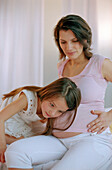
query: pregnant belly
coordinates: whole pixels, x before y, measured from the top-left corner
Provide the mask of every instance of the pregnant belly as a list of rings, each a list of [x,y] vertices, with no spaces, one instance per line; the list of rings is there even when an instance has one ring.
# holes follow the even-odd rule
[[[81,103],[77,111],[76,117],[73,123],[70,127],[70,128],[65,131],[68,132],[79,132],[77,133],[81,132],[79,133],[87,132],[87,125],[92,121],[97,118],[97,115],[93,115],[91,114],[91,110],[98,110],[102,111],[100,110],[104,111],[104,109],[103,105],[100,104],[98,105],[82,104]]]

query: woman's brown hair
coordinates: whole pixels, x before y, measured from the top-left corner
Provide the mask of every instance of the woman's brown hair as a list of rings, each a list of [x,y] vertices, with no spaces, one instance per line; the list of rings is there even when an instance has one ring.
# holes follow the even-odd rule
[[[92,34],[91,29],[87,23],[84,19],[77,15],[68,15],[66,16],[61,18],[57,24],[54,29],[54,35],[55,41],[60,53],[60,58],[58,59],[62,59],[66,58],[66,57],[63,51],[60,46],[59,39],[59,34],[60,30],[66,30],[64,31],[70,30],[74,33],[79,42],[83,45],[83,50],[86,58],[89,59],[91,59],[89,58],[93,56],[92,55],[91,48],[90,48],[92,41],[91,43],[92,39]]]

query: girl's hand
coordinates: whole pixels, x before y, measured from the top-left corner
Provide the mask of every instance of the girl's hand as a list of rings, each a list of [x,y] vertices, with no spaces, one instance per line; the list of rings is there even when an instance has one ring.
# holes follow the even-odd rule
[[[18,138],[14,137],[15,136],[10,136],[7,134],[5,134],[6,143],[9,144],[10,144],[16,141],[24,138],[23,136]]]
[[[5,163],[5,156],[3,152],[0,157],[0,162]]]
[[[0,162],[4,163],[5,161],[5,157],[4,153],[5,153],[7,147],[6,146],[5,144],[4,147],[0,147]]]
[[[93,132],[91,133],[97,132],[97,134],[100,134],[108,128],[112,122],[112,110],[108,112],[97,111],[93,111],[92,109],[91,113],[95,115],[99,115],[98,116],[95,120],[91,122],[87,125],[88,131],[89,132]]]

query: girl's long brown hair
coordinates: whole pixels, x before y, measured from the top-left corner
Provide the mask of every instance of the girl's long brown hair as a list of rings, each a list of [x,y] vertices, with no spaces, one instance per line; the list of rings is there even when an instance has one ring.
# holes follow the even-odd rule
[[[73,81],[68,78],[64,77],[65,78],[60,78],[56,80],[48,85],[44,87],[32,86],[26,86],[18,88],[14,90],[7,94],[5,94],[3,95],[3,99],[13,96],[17,95],[19,93],[24,89],[32,91],[37,93],[37,95],[40,99],[41,101],[46,100],[52,97],[64,97],[66,101],[67,105],[69,109],[67,110],[75,110],[76,113],[76,111],[78,106],[79,106],[81,98],[81,94],[79,89]],[[53,118],[49,118],[48,121],[46,129],[43,133],[43,134],[47,134],[47,135],[52,133],[53,127]],[[73,119],[74,121],[75,117],[75,115]]]

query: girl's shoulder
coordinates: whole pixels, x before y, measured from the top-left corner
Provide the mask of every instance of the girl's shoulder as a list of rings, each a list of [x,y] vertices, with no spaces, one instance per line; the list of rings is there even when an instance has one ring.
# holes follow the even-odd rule
[[[22,93],[23,92],[26,96],[29,101],[30,98],[34,98],[37,97],[37,93],[33,91],[24,89],[19,93]]]

